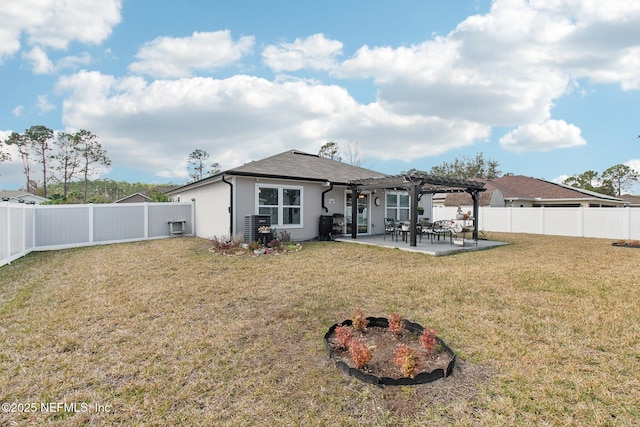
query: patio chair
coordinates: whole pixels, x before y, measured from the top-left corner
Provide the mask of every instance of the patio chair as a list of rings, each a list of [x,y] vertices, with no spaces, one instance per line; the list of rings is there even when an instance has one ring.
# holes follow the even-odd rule
[[[440,240],[440,236],[446,237],[448,236],[452,245],[453,243],[453,239],[454,231],[451,226],[451,220],[441,220],[439,221],[435,221],[430,229],[427,230],[427,233],[430,237],[431,242],[433,245],[434,236],[437,236],[438,240]]]
[[[386,234],[390,234],[393,242],[394,237],[395,237],[397,241],[397,237],[398,227],[394,218],[384,218],[385,224],[385,230],[383,240],[386,240]]]

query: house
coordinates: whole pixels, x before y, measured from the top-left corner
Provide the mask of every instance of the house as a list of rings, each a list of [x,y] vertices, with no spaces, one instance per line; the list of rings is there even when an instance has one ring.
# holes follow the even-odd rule
[[[623,200],[624,200],[627,206],[632,207],[640,207],[640,196],[633,195],[629,194],[625,194],[618,197]]]
[[[231,236],[245,233],[247,215],[269,215],[272,228],[287,231],[293,240],[308,240],[318,236],[320,217],[336,217],[336,228],[343,233],[350,233],[350,224],[346,214],[352,203],[348,183],[355,179],[377,178],[387,176],[382,173],[295,150],[291,150],[260,160],[250,162],[164,193],[175,201],[193,201],[195,205],[195,228],[197,236],[208,238],[216,236]],[[383,233],[384,206],[381,197],[367,192],[358,198],[358,233]]]
[[[117,200],[112,203],[138,203],[151,202],[152,200],[151,198],[144,194],[138,192]]]
[[[333,236],[345,234],[354,237],[358,235],[383,234],[385,217],[416,224],[418,210],[411,207],[423,206],[425,218],[432,218],[431,195],[437,191],[469,191],[475,195],[484,190],[482,183],[426,176],[390,176],[386,174],[295,150],[291,150],[260,160],[251,162],[166,192],[175,201],[193,201],[195,214],[195,235],[205,238],[244,235],[252,233],[251,217],[255,215],[268,216],[273,229],[289,232],[292,240],[308,240],[324,236],[322,230]],[[415,245],[415,227],[411,227],[411,245]]]
[[[485,191],[480,198],[480,206],[500,207],[624,207],[626,202],[620,198],[607,195],[548,181],[541,179],[519,175],[511,175],[489,180],[477,180],[485,183]],[[435,195],[434,200],[442,201],[442,206],[471,206],[471,197],[467,194],[459,193],[445,195]]]
[[[7,202],[17,203],[36,204],[40,204],[49,201],[49,199],[32,194],[25,191],[19,190],[2,190],[0,193],[0,201]]]

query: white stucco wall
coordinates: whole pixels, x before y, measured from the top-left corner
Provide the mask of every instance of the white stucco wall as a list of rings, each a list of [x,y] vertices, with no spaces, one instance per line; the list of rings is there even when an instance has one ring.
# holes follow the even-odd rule
[[[216,182],[182,191],[172,196],[174,200],[185,202],[195,199],[195,232],[196,236],[204,238],[220,237],[229,235],[230,225],[230,216],[229,212],[230,200],[230,189],[229,185],[221,181]]]

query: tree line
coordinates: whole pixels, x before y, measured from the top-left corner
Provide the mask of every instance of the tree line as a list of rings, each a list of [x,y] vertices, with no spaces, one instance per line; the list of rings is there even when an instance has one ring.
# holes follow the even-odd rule
[[[600,174],[592,170],[588,170],[580,174],[573,175],[563,181],[564,184],[616,197],[621,195],[622,191],[629,190],[634,184],[640,180],[640,174],[630,167],[623,164],[618,164],[608,168]]]
[[[74,133],[64,132],[55,132],[51,129],[42,125],[34,125],[22,133],[12,132],[9,137],[2,142],[8,146],[15,146],[22,161],[26,182],[26,191],[35,194],[40,194],[47,199],[49,195],[48,187],[51,183],[59,184],[62,198],[67,199],[71,185],[76,181],[82,181],[82,201],[86,203],[88,199],[89,178],[94,174],[99,167],[109,167],[111,163],[97,136],[89,131],[82,129]],[[32,168],[34,162],[41,165],[41,174],[38,180]],[[0,145],[0,161],[7,161],[11,159],[9,154],[3,151]]]

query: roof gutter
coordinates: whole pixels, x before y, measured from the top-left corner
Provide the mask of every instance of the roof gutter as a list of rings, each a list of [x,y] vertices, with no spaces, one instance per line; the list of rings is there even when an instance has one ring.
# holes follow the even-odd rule
[[[246,177],[265,178],[287,180],[305,181],[314,182],[327,182],[326,178],[303,177],[297,176],[283,175],[260,173],[249,172],[235,171],[231,170],[226,172],[225,175]],[[341,185],[349,185],[345,182],[343,183],[335,183]]]

